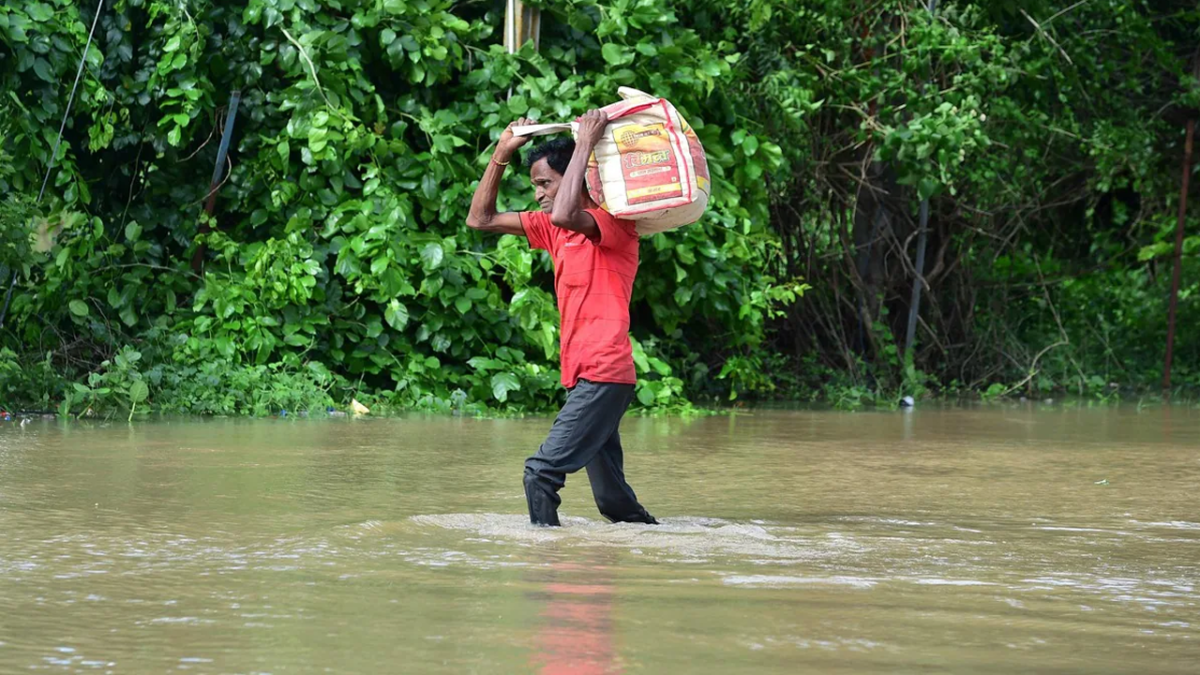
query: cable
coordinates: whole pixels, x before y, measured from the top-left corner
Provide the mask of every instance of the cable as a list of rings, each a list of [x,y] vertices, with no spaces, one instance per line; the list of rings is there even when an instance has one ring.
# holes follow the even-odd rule
[[[40,203],[45,193],[50,175],[55,165],[58,151],[78,86],[86,61],[87,54],[93,40],[94,34],[103,5],[105,0],[99,0],[89,35],[79,64],[74,82],[61,123],[60,128],[35,205]],[[14,269],[6,295],[3,307],[0,311],[0,329],[3,329],[4,322],[11,300],[18,274]]]

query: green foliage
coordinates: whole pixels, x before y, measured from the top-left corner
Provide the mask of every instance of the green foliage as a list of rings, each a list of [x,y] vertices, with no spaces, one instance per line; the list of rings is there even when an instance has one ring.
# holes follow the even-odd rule
[[[485,237],[464,227],[469,200],[489,146],[508,122],[519,116],[558,121],[614,100],[618,86],[632,85],[670,98],[694,125],[709,154],[714,180],[712,207],[702,224],[645,240],[635,304],[640,405],[660,409],[686,408],[685,384],[664,355],[642,349],[663,335],[688,335],[675,346],[713,361],[729,349],[747,355],[765,339],[772,304],[797,299],[800,285],[777,281],[763,261],[778,244],[768,228],[765,175],[783,169],[782,151],[750,121],[739,119],[727,89],[739,56],[726,41],[707,42],[693,29],[679,28],[673,7],[651,0],[605,4],[582,0],[545,7],[542,49],[506,54],[499,44],[497,8],[447,2],[348,2],[331,8],[308,0],[254,0],[238,8],[217,3],[121,0],[104,10],[44,209],[62,224],[39,258],[15,252],[24,265],[3,340],[26,361],[46,351],[65,382],[49,395],[69,406],[230,414],[299,406],[279,391],[262,391],[267,378],[300,378],[282,389],[343,404],[354,380],[388,407],[549,409],[559,400],[557,313],[549,282],[550,260],[514,238]],[[0,174],[4,189],[29,195],[46,163],[72,60],[86,39],[84,10],[64,2],[0,11],[0,39],[19,65],[3,75],[4,151],[14,162]],[[229,165],[212,220],[201,212],[230,90],[242,90]],[[501,193],[502,207],[524,210],[534,205],[526,179],[514,175]],[[194,275],[188,262],[199,253],[205,273]]]
[[[34,205],[91,20],[91,9],[63,0],[0,7],[0,193],[0,284],[18,272],[12,306],[0,337],[9,405],[222,414],[324,409],[358,396],[375,407],[517,414],[549,410],[561,399],[557,368],[558,326],[549,258],[516,238],[481,235],[464,226],[472,189],[503,126],[519,116],[558,122],[614,100],[618,86],[629,85],[669,98],[697,130],[714,176],[709,212],[698,225],[644,239],[632,307],[639,408],[685,412],[695,402],[836,395],[845,407],[1022,381],[1041,392],[1069,387],[1093,395],[1152,382],[1158,374],[1183,116],[1200,100],[1181,46],[1194,42],[1200,11],[1185,3],[942,3],[934,17],[919,3],[668,0],[574,0],[544,4],[540,47],[504,52],[500,3],[256,0],[238,5],[200,0],[119,0],[105,5],[44,202]],[[903,353],[918,200],[931,199],[930,260],[916,352]],[[230,93],[241,92],[227,167],[211,218],[203,212]],[[1190,223],[1179,326],[1200,322],[1196,226]],[[1184,329],[1177,347],[1177,378],[1200,385],[1200,340]],[[535,207],[527,180],[512,171],[499,200],[510,211]]]
[[[1192,73],[1200,9],[1186,2],[940,3],[934,15],[920,2],[792,2],[753,0],[727,12],[720,2],[697,2],[693,20],[705,31],[719,32],[743,55],[735,81],[745,117],[760,121],[793,170],[771,195],[772,225],[782,238],[782,270],[813,281],[814,287],[769,337],[776,351],[813,355],[821,368],[800,367],[805,385],[843,391],[852,408],[868,393],[882,401],[937,391],[980,391],[1001,383],[1000,391],[1049,392],[1065,389],[1095,397],[1157,385],[1161,374],[1184,121],[1195,114],[1199,84]],[[918,202],[929,198],[930,228],[923,300],[913,354],[895,338],[906,334],[916,254]],[[1179,327],[1199,321],[1196,242],[1185,240]],[[1200,387],[1192,364],[1200,360],[1200,341],[1193,330],[1177,333],[1175,382]],[[754,362],[726,363],[727,375],[743,377]]]

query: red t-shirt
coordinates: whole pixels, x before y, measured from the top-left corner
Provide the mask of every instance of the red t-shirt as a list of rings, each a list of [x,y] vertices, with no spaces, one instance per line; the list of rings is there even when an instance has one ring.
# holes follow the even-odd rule
[[[599,229],[600,239],[595,243],[583,234],[554,226],[547,212],[524,212],[519,215],[531,248],[549,251],[553,260],[557,300],[561,318],[561,369],[563,386],[573,388],[580,379],[607,383],[636,384],[636,377],[629,334],[629,305],[638,263],[639,239],[633,222],[618,219],[601,209],[588,209]]]

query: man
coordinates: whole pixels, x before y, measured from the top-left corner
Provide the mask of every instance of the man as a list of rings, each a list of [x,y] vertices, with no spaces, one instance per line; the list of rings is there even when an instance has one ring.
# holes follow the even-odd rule
[[[592,202],[583,184],[587,163],[608,122],[603,111],[591,111],[580,119],[576,142],[563,137],[534,148],[527,160],[540,212],[496,213],[496,198],[505,169],[528,138],[513,135],[512,127],[532,123],[522,118],[505,129],[473,197],[467,224],[476,230],[525,236],[533,249],[549,250],[554,263],[556,296],[561,317],[561,381],[570,394],[539,451],[525,462],[524,484],[532,524],[558,527],[559,492],[568,474],[586,468],[599,512],[613,522],[658,523],[639,503],[623,472],[623,455],[618,432],[619,423],[634,395],[636,379],[629,335],[629,304],[638,262],[638,236],[632,222],[616,219]]]

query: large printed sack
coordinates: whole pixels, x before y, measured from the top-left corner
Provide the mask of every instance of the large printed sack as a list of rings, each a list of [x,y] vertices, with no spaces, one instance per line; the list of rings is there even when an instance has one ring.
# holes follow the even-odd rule
[[[602,108],[610,118],[606,132],[595,148],[587,169],[586,182],[591,199],[614,216],[635,221],[638,233],[647,235],[680,227],[698,221],[706,208],[710,193],[710,180],[704,151],[695,133],[670,102],[631,88],[621,87],[619,91],[622,101]],[[518,126],[513,129],[515,135],[530,136],[577,130],[577,123]]]

